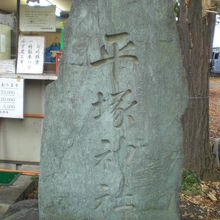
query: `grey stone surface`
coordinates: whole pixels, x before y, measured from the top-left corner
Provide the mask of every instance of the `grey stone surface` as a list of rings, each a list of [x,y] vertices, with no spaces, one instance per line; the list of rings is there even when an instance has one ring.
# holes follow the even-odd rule
[[[31,208],[29,209],[23,209],[3,219],[4,220],[39,220],[39,212],[37,208]]]
[[[28,176],[20,175],[14,183],[10,186],[2,186],[0,189],[0,214],[3,215],[4,215],[10,206],[20,199],[21,199],[25,191],[30,187],[32,183],[32,179],[31,176]]]
[[[38,200],[34,200],[30,199],[31,200],[23,200],[16,203],[10,206],[8,210],[5,214],[4,216],[7,217],[14,215],[14,214],[19,212],[23,210],[31,209],[33,210],[37,209],[38,211]]]
[[[173,0],[135,0],[75,0],[73,5],[69,20],[65,29],[64,46],[64,52],[61,62],[59,80],[48,86],[46,100],[46,116],[44,123],[41,154],[40,197],[40,220],[104,220],[154,220],[161,219],[166,220],[179,219],[177,205],[183,155],[182,149],[183,137],[181,118],[187,103],[187,86],[182,65],[175,20],[173,13]]]

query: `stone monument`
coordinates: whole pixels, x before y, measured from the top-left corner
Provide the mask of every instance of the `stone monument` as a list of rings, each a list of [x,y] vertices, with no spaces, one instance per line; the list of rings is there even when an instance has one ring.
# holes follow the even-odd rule
[[[40,220],[137,220],[178,219],[178,193],[179,189],[183,156],[183,135],[181,121],[187,102],[187,85],[184,77],[177,31],[173,11],[173,0],[74,0],[64,36],[64,52],[61,59],[59,79],[48,86],[46,98],[46,116],[44,123],[42,142],[39,196]]]

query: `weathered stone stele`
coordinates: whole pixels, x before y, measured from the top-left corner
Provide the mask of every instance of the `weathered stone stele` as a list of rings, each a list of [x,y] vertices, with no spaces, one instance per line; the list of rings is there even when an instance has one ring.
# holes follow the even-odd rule
[[[181,59],[177,33],[173,11],[173,0],[75,0],[73,4],[69,19],[65,29],[64,44],[64,52],[61,59],[59,79],[48,86],[46,100],[46,117],[44,121],[41,156],[40,195],[40,220],[135,220],[178,219],[178,192],[180,181],[183,153],[182,149],[183,137],[181,118],[187,102],[187,89]]]

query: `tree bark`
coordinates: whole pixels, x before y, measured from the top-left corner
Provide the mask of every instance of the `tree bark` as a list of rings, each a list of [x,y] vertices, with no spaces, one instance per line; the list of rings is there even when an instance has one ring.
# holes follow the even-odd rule
[[[202,178],[206,175],[212,165],[211,154],[211,149],[209,143],[209,68],[209,60],[211,56],[211,46],[215,17],[213,14],[209,14],[202,18],[202,1],[194,0],[180,0],[180,14],[178,24],[179,35],[183,58],[183,62],[186,72],[188,84],[189,103],[182,120],[184,133],[184,168],[196,171]]]

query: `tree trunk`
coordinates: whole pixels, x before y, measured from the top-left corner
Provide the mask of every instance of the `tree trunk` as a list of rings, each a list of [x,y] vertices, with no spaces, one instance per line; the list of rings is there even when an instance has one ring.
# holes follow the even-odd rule
[[[214,14],[209,14],[202,18],[202,1],[194,0],[180,0],[180,15],[178,23],[178,27],[184,67],[185,67],[188,84],[189,101],[188,106],[182,120],[184,132],[184,167],[195,171],[202,177],[204,177],[211,166],[211,151],[209,143],[209,76],[209,67],[208,62],[211,56],[211,44],[215,18]]]

